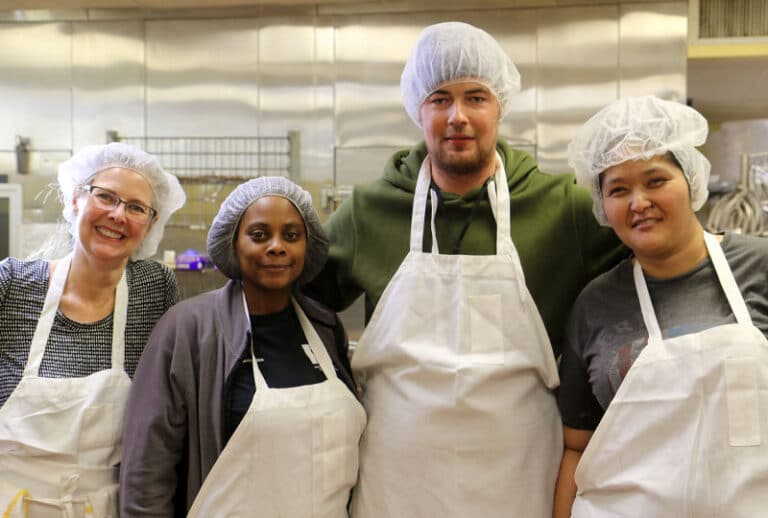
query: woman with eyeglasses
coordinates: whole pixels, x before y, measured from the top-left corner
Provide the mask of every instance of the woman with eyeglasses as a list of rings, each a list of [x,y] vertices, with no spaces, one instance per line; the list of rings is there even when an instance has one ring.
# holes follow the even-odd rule
[[[164,312],[180,298],[174,274],[158,262],[142,260],[154,255],[170,215],[184,204],[185,195],[177,179],[163,170],[156,158],[130,145],[116,143],[87,147],[59,166],[58,179],[59,196],[64,205],[61,229],[42,250],[43,259],[21,260],[10,258],[0,262],[0,467],[0,515],[4,517],[117,517],[117,484],[124,410],[133,374],[152,327]]]

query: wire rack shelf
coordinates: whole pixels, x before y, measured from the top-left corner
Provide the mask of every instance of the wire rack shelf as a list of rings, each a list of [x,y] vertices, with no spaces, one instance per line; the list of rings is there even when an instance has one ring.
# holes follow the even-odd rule
[[[196,230],[203,230],[209,227],[223,199],[239,184],[250,179],[262,176],[283,176],[298,182],[300,175],[300,132],[291,130],[284,136],[244,137],[199,137],[177,136],[170,137],[124,136],[115,131],[107,131],[107,142],[123,142],[134,145],[157,157],[165,170],[177,176],[187,195],[186,205],[169,221],[168,225]]]

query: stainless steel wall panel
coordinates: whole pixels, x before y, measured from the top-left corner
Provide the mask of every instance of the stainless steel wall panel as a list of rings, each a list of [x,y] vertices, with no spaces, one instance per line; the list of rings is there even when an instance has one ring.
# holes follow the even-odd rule
[[[619,96],[655,94],[667,99],[682,102],[686,101],[687,25],[687,4],[683,2],[653,4],[625,4],[620,7],[620,48],[619,67],[620,71]]]
[[[566,148],[576,129],[594,112],[617,98],[619,73],[618,65],[619,53],[619,38],[618,5],[593,7],[541,9],[537,33],[539,54],[538,67],[540,83],[537,99],[537,134],[539,166],[545,171],[555,173],[568,172]]]
[[[30,169],[47,174],[54,172],[59,157],[68,155],[72,145],[72,102],[71,95],[72,73],[71,48],[71,24],[67,22],[52,23],[26,23],[22,24],[6,23],[0,24],[0,69],[2,73],[0,84],[0,96],[4,101],[0,107],[0,149],[4,150],[0,167],[6,171],[16,171],[15,156],[12,152],[17,134],[30,138],[34,151],[31,156]]]
[[[421,28],[428,23],[434,23],[435,19],[422,14],[413,16],[389,15],[337,18],[335,34],[335,97],[336,145],[340,147],[395,146],[408,145],[419,136],[419,131],[410,120],[402,107],[399,85],[399,78],[411,47],[415,41]]]
[[[381,176],[386,158],[395,150],[409,145],[419,139],[420,132],[407,115],[402,106],[399,84],[399,78],[411,47],[423,25],[429,23],[422,14],[409,18],[399,15],[340,17],[335,20],[334,46],[335,94],[334,102],[335,140],[335,184],[341,186],[367,182]]]
[[[60,9],[30,8],[26,9],[22,9],[18,2],[14,0],[12,1],[0,1],[0,20],[4,21],[21,23],[54,22],[67,22],[77,20],[88,20],[89,10],[84,8]]]
[[[315,18],[300,19],[268,19],[259,31],[259,112],[258,123],[260,135],[271,136],[285,135],[288,131],[297,130],[301,133],[302,155],[301,180],[311,180],[317,183],[332,183],[333,167],[332,159],[333,139],[333,101],[332,76],[329,72],[332,57],[333,33],[331,27],[317,27]],[[316,74],[318,68],[326,69],[319,79]]]
[[[259,136],[258,59],[258,19],[175,20],[146,21],[146,133],[152,136]]]
[[[334,109],[334,34],[332,19],[315,19],[314,40],[314,58],[312,70],[313,84],[313,123],[306,137],[302,134],[302,178],[305,185],[318,181],[320,186],[334,183],[335,168],[334,163],[335,130]],[[313,187],[312,191],[315,196],[317,192]],[[317,196],[314,201],[319,205]]]
[[[389,146],[384,145],[380,146],[339,147],[335,149],[335,156],[336,178],[335,185],[344,187],[359,184],[363,184],[377,179],[382,176],[386,162],[395,152],[406,147],[405,145]]]
[[[127,136],[262,136],[300,130],[302,181],[314,192],[325,183],[353,184],[379,177],[386,157],[394,150],[412,144],[423,136],[403,110],[398,80],[411,47],[424,26],[441,21],[460,20],[480,26],[497,38],[521,71],[523,91],[512,100],[512,114],[502,122],[500,134],[518,146],[536,153],[544,171],[566,171],[565,148],[576,128],[599,108],[623,94],[653,93],[685,99],[685,2],[604,1],[587,7],[556,4],[488,4],[474,10],[433,10],[413,4],[409,12],[337,14],[259,17],[180,19],[133,16],[126,20],[100,18],[50,23],[29,22],[0,24],[0,60],[5,98],[15,100],[0,108],[0,168],[16,168],[12,148],[16,134],[32,137],[36,148],[68,149],[103,140],[108,128]],[[41,169],[33,159],[33,172]]]
[[[72,82],[73,86],[73,148],[77,150],[86,145],[106,142],[105,131],[113,130],[125,135],[144,135],[144,87],[145,83],[144,66],[144,22],[139,20],[115,22],[73,22]]]

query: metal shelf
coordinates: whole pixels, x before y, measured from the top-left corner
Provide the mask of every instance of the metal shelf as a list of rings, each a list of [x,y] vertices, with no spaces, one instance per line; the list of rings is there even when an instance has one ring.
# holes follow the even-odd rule
[[[300,174],[300,132],[290,130],[286,136],[254,137],[196,137],[186,136],[164,137],[135,137],[119,135],[117,131],[107,131],[107,142],[125,142],[136,146],[155,156],[167,171],[177,176],[187,195],[186,205],[169,221],[168,225],[196,230],[203,230],[208,228],[222,201],[236,185],[253,178],[264,176],[283,176],[298,182]]]

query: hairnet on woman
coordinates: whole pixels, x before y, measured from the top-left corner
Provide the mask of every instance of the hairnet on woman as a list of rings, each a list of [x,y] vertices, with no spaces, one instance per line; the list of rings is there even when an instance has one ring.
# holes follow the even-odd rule
[[[623,98],[602,109],[581,128],[569,147],[569,159],[579,182],[591,189],[596,219],[612,228],[634,255],[590,283],[579,296],[570,319],[560,367],[559,404],[564,425],[565,448],[556,495],[556,517],[585,517],[634,516],[640,508],[645,516],[707,516],[752,517],[764,513],[764,489],[768,483],[768,251],[767,239],[734,234],[713,235],[704,231],[695,213],[706,201],[710,163],[695,147],[705,142],[708,122],[691,107],[651,96]]]
[[[298,516],[344,516],[350,490],[357,477],[357,444],[365,422],[365,413],[356,396],[347,355],[348,344],[342,325],[333,312],[301,294],[300,286],[314,277],[326,261],[328,243],[308,192],[283,177],[260,177],[239,185],[224,201],[208,232],[208,251],[215,266],[230,279],[224,287],[180,303],[159,322],[151,336],[136,377],[127,412],[123,462],[121,466],[121,516],[125,518],[150,515],[199,517],[256,514],[261,517]]]
[[[121,437],[124,409],[134,371],[153,325],[180,296],[173,273],[156,261],[141,260],[154,254],[167,220],[184,203],[185,195],[176,178],[165,172],[153,156],[124,143],[86,147],[59,166],[58,185],[64,208],[60,233],[51,240],[64,246],[50,251],[55,260],[38,259],[23,261],[12,257],[0,262],[0,445],[0,508],[12,516],[49,516],[45,513],[102,517],[117,515],[117,467],[121,458]]]

